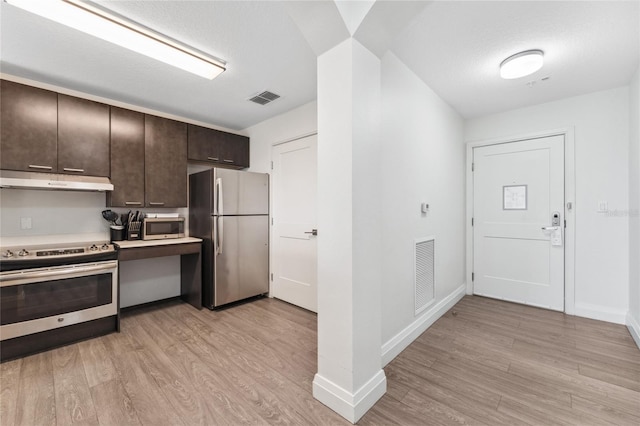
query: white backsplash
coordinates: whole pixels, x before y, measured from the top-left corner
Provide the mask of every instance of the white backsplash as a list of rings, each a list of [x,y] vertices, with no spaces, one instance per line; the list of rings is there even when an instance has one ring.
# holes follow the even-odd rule
[[[28,190],[22,189],[5,188],[0,190],[0,246],[10,246],[36,244],[88,241],[104,241],[109,240],[109,223],[102,218],[102,211],[106,209],[106,193],[100,192]],[[150,212],[177,212],[182,216],[188,217],[188,208],[178,208],[174,209],[140,209],[143,213]],[[30,221],[31,229],[22,229],[23,217],[26,222]],[[123,208],[112,208],[119,213],[126,213],[129,209]]]
[[[14,245],[7,242],[23,239],[27,241],[41,236],[81,234],[89,234],[93,236],[101,236],[101,239],[109,239],[108,223],[101,217],[101,211],[105,209],[106,197],[105,193],[99,192],[49,191],[44,190],[0,189],[0,236],[2,245]],[[25,222],[30,222],[31,229],[22,229],[23,217]]]

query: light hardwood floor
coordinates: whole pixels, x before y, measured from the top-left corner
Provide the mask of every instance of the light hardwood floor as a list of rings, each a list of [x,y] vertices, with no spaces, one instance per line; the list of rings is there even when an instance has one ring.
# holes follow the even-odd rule
[[[130,424],[163,425],[228,424],[349,424],[336,414],[311,397],[311,384],[316,368],[316,315],[271,298],[221,311],[199,311],[175,301],[124,314],[121,332],[1,364],[0,425],[83,424],[119,425]],[[640,424],[640,353],[625,327],[478,297],[466,297],[385,368],[388,380],[388,392],[359,423],[363,425],[516,424],[546,425],[551,424],[599,425],[604,424]]]

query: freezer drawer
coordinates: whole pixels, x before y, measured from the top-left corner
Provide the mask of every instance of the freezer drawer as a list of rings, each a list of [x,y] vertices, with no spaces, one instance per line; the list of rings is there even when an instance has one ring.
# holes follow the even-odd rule
[[[214,298],[212,306],[216,307],[229,303],[268,292],[269,288],[268,220],[268,216],[212,216],[212,228],[213,254]]]

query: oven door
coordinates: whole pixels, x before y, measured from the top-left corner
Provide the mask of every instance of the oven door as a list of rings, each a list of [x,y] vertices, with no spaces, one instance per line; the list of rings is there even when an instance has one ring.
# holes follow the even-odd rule
[[[117,261],[106,261],[102,262],[32,269],[0,273],[0,340],[4,340],[109,316],[117,314],[117,279],[118,265]]]

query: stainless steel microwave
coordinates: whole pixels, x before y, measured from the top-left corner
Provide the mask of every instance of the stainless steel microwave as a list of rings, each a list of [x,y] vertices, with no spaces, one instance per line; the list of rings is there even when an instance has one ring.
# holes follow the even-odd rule
[[[177,238],[185,237],[184,224],[185,220],[184,217],[174,217],[170,218],[143,218],[142,235],[142,240],[155,240]]]

